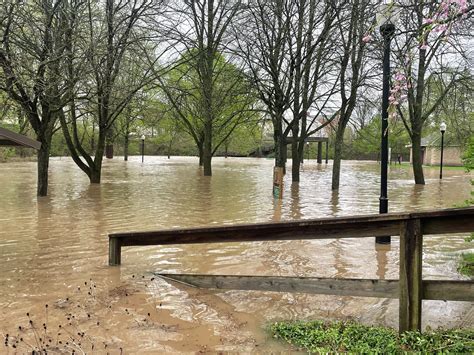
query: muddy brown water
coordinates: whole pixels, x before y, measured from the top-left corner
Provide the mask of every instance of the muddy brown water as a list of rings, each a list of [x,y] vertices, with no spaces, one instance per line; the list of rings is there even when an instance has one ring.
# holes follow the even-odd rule
[[[155,278],[154,273],[204,273],[211,274],[307,276],[394,279],[398,277],[398,238],[394,238],[391,246],[375,247],[373,238],[332,240],[159,246],[123,248],[122,267],[108,267],[107,262],[108,243],[107,234],[112,232],[300,219],[378,213],[379,167],[376,162],[343,162],[340,193],[330,192],[331,165],[304,162],[300,184],[292,184],[286,176],[283,203],[276,203],[270,194],[273,161],[266,159],[213,159],[214,177],[202,177],[196,158],[145,157],[144,165],[137,156],[127,163],[118,158],[106,161],[101,186],[91,186],[83,173],[67,158],[52,158],[50,172],[50,196],[36,199],[36,164],[28,162],[0,164],[0,335],[9,334],[9,345],[16,337],[24,339],[16,345],[23,353],[45,343],[59,351],[69,351],[74,348],[86,351],[120,353],[152,352],[284,351],[290,348],[270,338],[265,328],[271,321],[305,319],[353,319],[369,324],[381,324],[396,328],[398,320],[398,300],[266,292],[201,290]],[[460,170],[445,170],[443,180],[439,181],[437,169],[426,169],[426,186],[414,186],[408,167],[391,166],[389,176],[389,209],[394,212],[449,207],[462,203],[469,196],[471,176]],[[428,236],[424,241],[423,272],[426,279],[463,279],[456,270],[459,254],[473,247],[464,241],[465,235]],[[465,302],[424,301],[423,326],[439,327],[474,326],[473,304]]]

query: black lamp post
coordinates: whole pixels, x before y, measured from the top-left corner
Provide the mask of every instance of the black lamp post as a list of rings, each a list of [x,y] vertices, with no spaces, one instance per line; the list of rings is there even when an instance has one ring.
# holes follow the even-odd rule
[[[442,179],[443,158],[444,142],[444,134],[447,128],[445,123],[443,121],[440,125],[441,139],[441,146],[440,165],[440,173],[439,178]]]
[[[382,105],[382,111],[381,116],[382,120],[381,139],[381,180],[379,204],[379,213],[388,213],[388,190],[387,186],[388,174],[388,111],[389,103],[390,81],[390,43],[395,31],[395,27],[391,13],[392,4],[385,4],[381,13],[380,31],[383,38],[384,45],[383,60],[383,82]],[[392,241],[390,236],[384,236],[382,237],[376,237],[376,243],[383,244],[388,244]]]
[[[141,138],[142,158],[142,163],[144,162],[144,158],[145,142],[145,135],[142,135]]]
[[[310,147],[310,143],[308,142],[306,142],[307,158],[309,163],[310,157],[310,153],[309,149]]]

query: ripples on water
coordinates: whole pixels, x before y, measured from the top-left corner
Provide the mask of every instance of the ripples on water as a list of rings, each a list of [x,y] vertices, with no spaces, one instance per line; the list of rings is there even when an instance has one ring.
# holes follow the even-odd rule
[[[192,351],[199,350],[249,350],[259,346],[278,349],[277,345],[266,339],[261,327],[270,320],[321,317],[333,319],[356,318],[365,322],[397,326],[397,300],[238,291],[219,292],[192,289],[157,279],[144,287],[137,277],[159,271],[192,273],[280,275],[368,278],[398,278],[398,238],[393,238],[392,246],[375,248],[373,239],[356,239],[219,244],[136,248],[124,248],[121,268],[107,267],[108,233],[112,232],[299,219],[378,213],[379,181],[379,164],[364,162],[343,162],[339,195],[330,191],[331,166],[304,163],[300,184],[292,184],[287,174],[283,202],[274,201],[271,194],[273,160],[263,159],[213,159],[213,178],[202,177],[196,158],[179,158],[145,157],[145,165],[134,157],[128,163],[117,159],[105,161],[101,186],[91,186],[86,177],[69,159],[51,159],[50,197],[36,199],[36,163],[10,163],[0,165],[0,257],[0,304],[2,311],[0,330],[5,332],[28,312],[44,304],[73,293],[76,287],[91,277],[116,305],[115,310],[100,315],[104,327],[92,331],[106,338],[112,327],[115,341],[132,350]],[[389,208],[391,212],[450,207],[466,199],[470,191],[469,176],[461,171],[446,171],[443,180],[439,182],[436,169],[427,171],[427,185],[414,186],[409,169],[392,166],[389,178]],[[427,237],[425,241],[423,273],[426,278],[461,278],[455,269],[459,252],[470,248],[461,235]],[[425,302],[424,320],[431,325],[462,325],[461,317],[473,323],[472,304],[456,302]],[[149,332],[145,326],[133,327],[134,321],[123,316],[123,302],[138,312],[152,308],[167,327]],[[125,302],[123,295],[112,297],[118,286],[141,290]]]

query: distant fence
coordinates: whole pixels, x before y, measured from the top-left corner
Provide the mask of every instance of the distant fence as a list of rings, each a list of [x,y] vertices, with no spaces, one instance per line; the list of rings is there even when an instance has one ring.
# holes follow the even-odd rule
[[[399,331],[414,330],[421,330],[422,299],[437,300],[474,301],[474,281],[422,280],[422,261],[423,235],[474,232],[474,207],[440,210],[412,213],[396,213],[306,220],[284,222],[237,225],[203,228],[178,229],[143,232],[117,233],[109,235],[109,265],[121,265],[121,248],[127,246],[238,242],[321,239],[340,238],[355,238],[400,235],[400,251],[399,280],[290,277],[257,276],[203,275],[163,274],[163,276],[199,287],[226,289],[257,290],[288,292],[301,292],[321,294],[391,298],[399,298]]]

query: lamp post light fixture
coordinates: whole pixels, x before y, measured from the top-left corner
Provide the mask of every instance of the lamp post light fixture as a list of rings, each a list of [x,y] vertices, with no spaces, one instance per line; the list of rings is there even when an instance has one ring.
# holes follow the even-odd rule
[[[145,135],[142,135],[141,138],[142,158],[142,163],[144,162],[144,158],[145,142]]]
[[[395,23],[398,15],[393,12],[393,3],[390,1],[383,4],[377,17],[377,21],[380,25],[380,32],[383,38],[383,83],[381,120],[382,118],[381,133],[381,180],[379,204],[379,213],[388,213],[388,190],[387,186],[388,174],[388,115],[390,84],[390,43],[395,31]],[[382,237],[376,237],[376,243],[383,244],[388,244],[392,241],[390,236],[384,236]]]
[[[444,134],[446,130],[447,127],[445,123],[443,121],[440,125],[441,139],[441,146],[440,165],[440,173],[439,178],[442,179],[443,158],[444,142]]]

